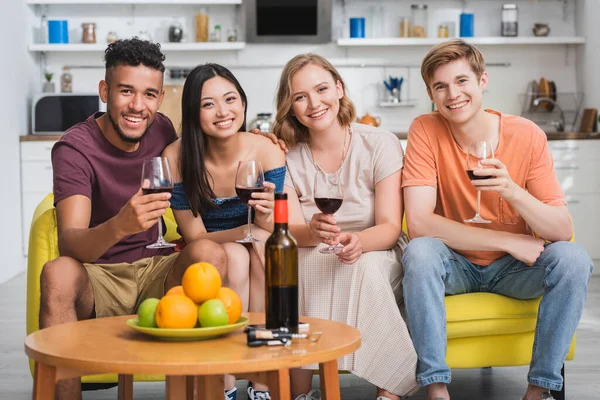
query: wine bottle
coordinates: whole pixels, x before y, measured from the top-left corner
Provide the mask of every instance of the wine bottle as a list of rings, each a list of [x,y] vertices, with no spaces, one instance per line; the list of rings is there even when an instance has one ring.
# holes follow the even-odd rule
[[[266,329],[272,329],[286,328],[292,333],[298,333],[298,260],[297,243],[288,230],[288,214],[287,193],[275,193],[274,228],[273,232],[266,242],[265,249],[266,288],[265,292],[266,316]]]

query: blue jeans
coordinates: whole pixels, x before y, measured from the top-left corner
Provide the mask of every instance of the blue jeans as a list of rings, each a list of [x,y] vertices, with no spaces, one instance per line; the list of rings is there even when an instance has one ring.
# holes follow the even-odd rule
[[[418,357],[417,382],[423,387],[437,382],[450,384],[451,372],[445,361],[446,351],[446,319],[444,296],[475,292],[490,292],[518,299],[531,299],[543,296],[538,313],[534,344],[528,378],[530,384],[553,390],[561,390],[563,381],[560,372],[582,313],[587,293],[587,287],[593,268],[593,264],[585,249],[579,244],[567,242],[557,242],[547,245],[533,266],[529,266],[507,254],[486,266],[475,265],[449,248],[438,239],[424,237],[411,240],[402,259],[405,274],[403,285],[408,325]]]

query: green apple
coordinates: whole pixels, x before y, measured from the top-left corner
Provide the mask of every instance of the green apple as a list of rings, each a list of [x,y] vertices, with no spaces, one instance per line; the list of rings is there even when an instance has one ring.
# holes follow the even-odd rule
[[[160,299],[155,298],[147,298],[142,302],[138,308],[138,322],[139,326],[146,327],[156,328],[157,326],[155,319],[155,312]]]
[[[214,327],[228,325],[229,317],[226,309],[224,304],[221,300],[217,299],[211,299],[202,303],[199,308],[198,313],[198,320],[201,327]]]

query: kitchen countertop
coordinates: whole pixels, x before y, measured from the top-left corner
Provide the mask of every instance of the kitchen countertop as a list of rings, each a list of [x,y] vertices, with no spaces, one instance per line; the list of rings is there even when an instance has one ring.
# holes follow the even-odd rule
[[[584,133],[586,132],[546,132],[547,137],[548,141],[559,140],[570,140],[593,139],[600,139],[600,132]],[[404,132],[393,132],[397,137],[402,140],[406,140],[408,133]]]
[[[556,140],[568,140],[591,139],[600,139],[600,132],[585,133],[583,132],[547,132],[547,137],[549,141]],[[39,141],[56,141],[60,139],[61,135],[38,135],[28,134],[30,135],[20,136],[20,142]],[[408,132],[393,132],[398,138],[403,140],[407,139]]]

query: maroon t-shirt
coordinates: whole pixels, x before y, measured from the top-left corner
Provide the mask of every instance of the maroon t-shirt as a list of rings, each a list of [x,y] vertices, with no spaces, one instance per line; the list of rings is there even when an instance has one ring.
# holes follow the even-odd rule
[[[89,227],[94,227],[115,216],[133,195],[139,190],[143,163],[145,159],[159,156],[164,148],[177,138],[172,122],[161,113],[156,113],[152,124],[140,142],[138,149],[134,152],[125,152],[113,146],[103,135],[96,121],[103,113],[96,113],[83,122],[76,125],[69,129],[54,146],[52,150],[54,204],[73,195],[83,195],[91,199],[91,217]],[[155,225],[146,231],[125,237],[101,256],[95,263],[110,263],[131,262],[147,257],[172,254],[173,249],[148,249],[144,246],[155,242],[158,236],[158,229]]]

